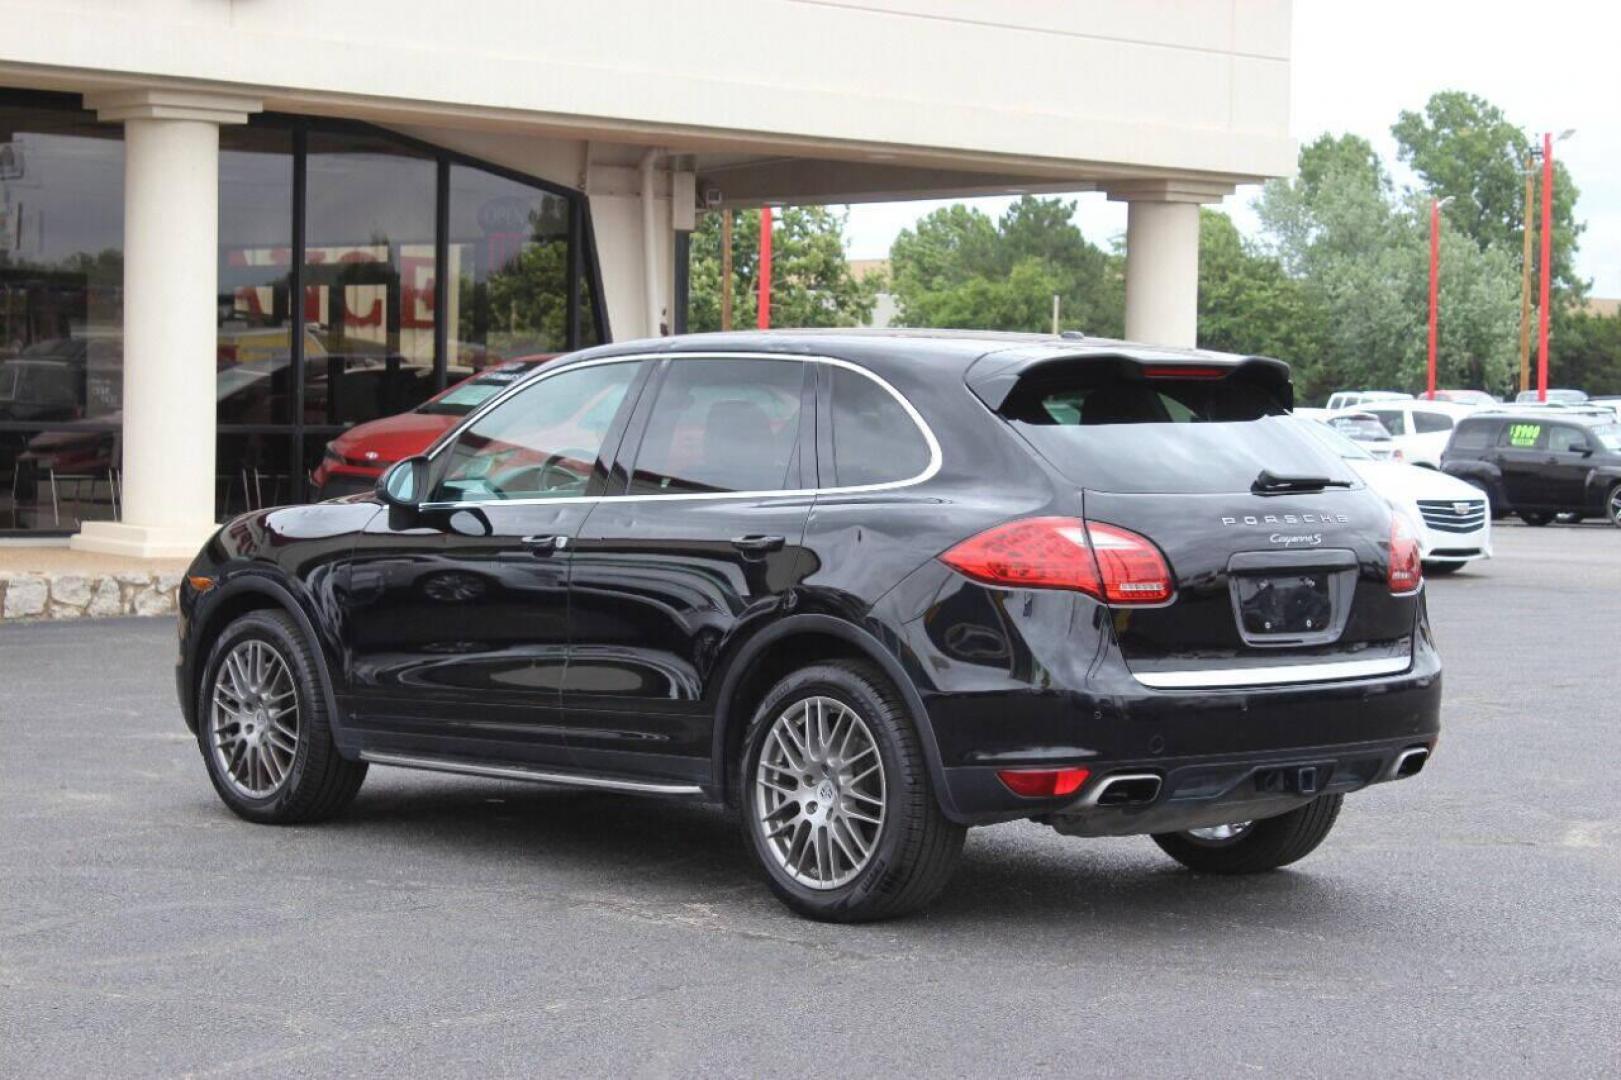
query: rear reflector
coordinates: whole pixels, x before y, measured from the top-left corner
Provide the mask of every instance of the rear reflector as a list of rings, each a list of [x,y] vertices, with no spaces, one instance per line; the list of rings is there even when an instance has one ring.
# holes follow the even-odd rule
[[[1149,539],[1117,526],[1057,516],[1010,521],[967,539],[940,556],[945,563],[966,576],[985,583],[1003,586],[1072,589],[1115,604],[1157,604],[1171,599],[1174,589],[1170,568],[1156,546]]]
[[[999,770],[996,775],[1006,787],[1017,795],[1030,798],[1067,796],[1074,793],[1084,784],[1090,771],[1081,767],[1053,770]]]
[[[1390,591],[1395,594],[1411,593],[1419,589],[1422,583],[1422,567],[1419,543],[1405,515],[1399,512],[1393,512],[1391,522],[1388,579]]]

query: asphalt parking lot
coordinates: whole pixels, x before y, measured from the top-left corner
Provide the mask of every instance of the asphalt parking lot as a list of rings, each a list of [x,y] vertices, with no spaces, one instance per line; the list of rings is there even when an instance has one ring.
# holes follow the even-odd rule
[[[931,911],[905,922],[842,929],[795,920],[757,882],[729,817],[704,807],[375,769],[349,814],[325,826],[282,830],[241,823],[216,800],[172,698],[173,624],[160,619],[0,628],[0,1076],[159,1075],[972,1075],[1616,1075],[1621,1069],[1621,705],[1621,530],[1595,525],[1533,529],[1504,523],[1494,562],[1430,584],[1430,605],[1447,666],[1446,727],[1438,754],[1420,779],[1353,797],[1324,848],[1292,870],[1240,880],[1194,877],[1143,840],[1073,840],[1025,822],[974,832],[956,883]]]

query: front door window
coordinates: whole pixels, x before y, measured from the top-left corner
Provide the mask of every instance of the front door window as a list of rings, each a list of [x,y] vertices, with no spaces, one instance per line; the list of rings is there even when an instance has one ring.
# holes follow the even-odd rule
[[[608,434],[641,365],[632,361],[580,367],[538,380],[504,400],[463,430],[448,452],[448,462],[433,495],[436,502],[476,502],[573,497],[587,494]]]

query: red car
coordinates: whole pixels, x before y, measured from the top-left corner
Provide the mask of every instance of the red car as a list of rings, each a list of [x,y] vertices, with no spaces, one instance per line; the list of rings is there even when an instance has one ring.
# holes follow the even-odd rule
[[[472,376],[448,388],[411,411],[354,426],[329,442],[322,460],[311,475],[311,500],[315,501],[372,490],[377,479],[392,463],[425,451],[443,433],[471,411],[524,375],[555,357],[555,353],[515,359]]]

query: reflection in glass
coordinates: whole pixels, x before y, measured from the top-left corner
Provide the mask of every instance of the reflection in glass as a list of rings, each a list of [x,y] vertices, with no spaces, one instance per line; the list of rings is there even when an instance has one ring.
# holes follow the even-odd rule
[[[449,303],[451,324],[455,329],[451,349],[452,380],[458,370],[476,370],[505,359],[565,351],[567,343],[568,202],[565,198],[472,167],[453,165],[450,171]]]
[[[81,521],[113,517],[118,485],[113,434],[122,400],[123,150],[121,125],[102,125],[78,108],[0,106],[0,530],[75,530]],[[52,430],[52,425],[103,423],[106,433]]]
[[[307,350],[304,389],[306,423],[349,425],[408,410],[434,394],[434,295],[436,162],[419,151],[376,135],[314,133],[308,137],[304,313],[313,338]]]

